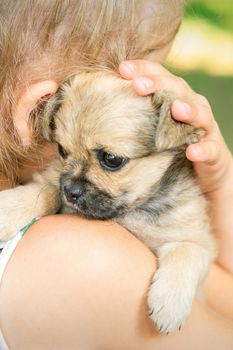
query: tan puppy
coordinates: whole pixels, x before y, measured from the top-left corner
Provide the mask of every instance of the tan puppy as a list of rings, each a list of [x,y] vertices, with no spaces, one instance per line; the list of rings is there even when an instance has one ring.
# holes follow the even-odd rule
[[[2,238],[8,238],[13,235],[33,217],[58,212],[76,213],[89,218],[105,220],[112,219],[120,223],[144,242],[157,256],[159,265],[148,294],[149,314],[161,332],[172,332],[180,328],[191,311],[192,304],[198,285],[204,277],[215,254],[214,242],[211,236],[205,201],[194,177],[192,167],[184,153],[185,146],[189,143],[197,141],[201,131],[173,120],[170,115],[171,95],[167,93],[160,93],[145,97],[137,96],[132,89],[129,82],[108,71],[80,73],[63,86],[48,102],[41,120],[41,134],[47,139],[58,144],[60,156],[44,174],[36,176],[33,183],[0,193],[0,233]]]

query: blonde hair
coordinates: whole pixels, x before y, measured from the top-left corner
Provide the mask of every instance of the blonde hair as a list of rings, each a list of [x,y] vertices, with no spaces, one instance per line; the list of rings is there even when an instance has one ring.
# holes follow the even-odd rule
[[[101,66],[116,70],[121,60],[147,58],[151,52],[155,52],[162,47],[172,40],[179,27],[183,12],[184,0],[44,0],[1,0],[0,7],[0,160],[0,171],[14,182],[17,180],[17,174],[22,160],[31,157],[33,146],[28,149],[23,148],[13,124],[12,115],[16,104],[21,94],[30,84],[47,79],[55,80],[59,84],[75,73],[80,67]]]

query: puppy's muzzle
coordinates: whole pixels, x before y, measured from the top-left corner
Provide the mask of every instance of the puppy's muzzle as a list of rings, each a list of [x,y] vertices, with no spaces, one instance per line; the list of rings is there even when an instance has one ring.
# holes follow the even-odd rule
[[[69,173],[66,173],[61,176],[61,188],[62,202],[63,212],[76,213],[88,218],[100,219],[103,220],[115,218],[121,216],[125,211],[125,203],[122,202],[118,203],[115,198],[112,198],[110,194],[98,188],[92,183],[88,180],[84,178],[71,178]]]
[[[64,186],[64,193],[67,201],[72,204],[74,205],[76,203],[80,196],[82,196],[84,193],[84,186],[83,188],[82,184],[70,184],[72,185],[68,185]]]

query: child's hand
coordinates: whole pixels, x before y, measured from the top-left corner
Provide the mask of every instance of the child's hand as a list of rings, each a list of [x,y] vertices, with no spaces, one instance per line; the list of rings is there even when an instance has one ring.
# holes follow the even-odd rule
[[[203,192],[210,196],[220,195],[223,196],[233,195],[233,159],[231,154],[225,143],[218,126],[213,116],[211,108],[207,100],[198,94],[196,100],[195,99],[188,105],[186,113],[183,107],[183,103],[177,100],[173,103],[172,110],[172,114],[174,118],[198,128],[203,128],[206,132],[204,140],[196,144],[189,145],[186,150],[186,157],[194,163],[194,167],[198,176]]]
[[[172,109],[172,114],[175,119],[206,130],[206,135],[204,140],[196,144],[189,145],[186,151],[187,158],[193,162],[203,191],[208,195],[213,196],[223,196],[233,194],[233,159],[231,154],[225,143],[217,124],[214,119],[211,108],[206,98],[194,92],[188,84],[183,79],[173,75],[159,64],[141,60],[131,61],[122,62],[119,68],[121,75],[127,79],[132,79],[132,86],[139,95],[146,95],[161,90],[167,90],[176,92],[182,98],[173,102]]]

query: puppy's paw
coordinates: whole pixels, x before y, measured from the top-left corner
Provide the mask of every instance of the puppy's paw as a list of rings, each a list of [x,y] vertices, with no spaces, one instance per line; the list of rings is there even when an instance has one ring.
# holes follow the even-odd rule
[[[20,186],[14,189],[11,189],[0,192],[0,240],[6,241],[14,237],[22,227],[24,227],[33,217],[33,209],[31,203],[27,203],[27,196],[25,196],[25,186]]]
[[[149,316],[153,321],[158,331],[164,333],[169,333],[174,332],[181,329],[187,318],[191,312],[192,304],[195,292],[191,286],[187,290],[183,284],[183,286],[178,283],[175,279],[169,281],[168,276],[167,276],[159,271],[158,272],[150,288],[148,296]]]
[[[6,222],[6,224],[4,225],[1,224],[0,229],[0,241],[7,241],[11,239],[17,234],[19,230],[18,228],[14,228],[13,225],[10,224]]]

